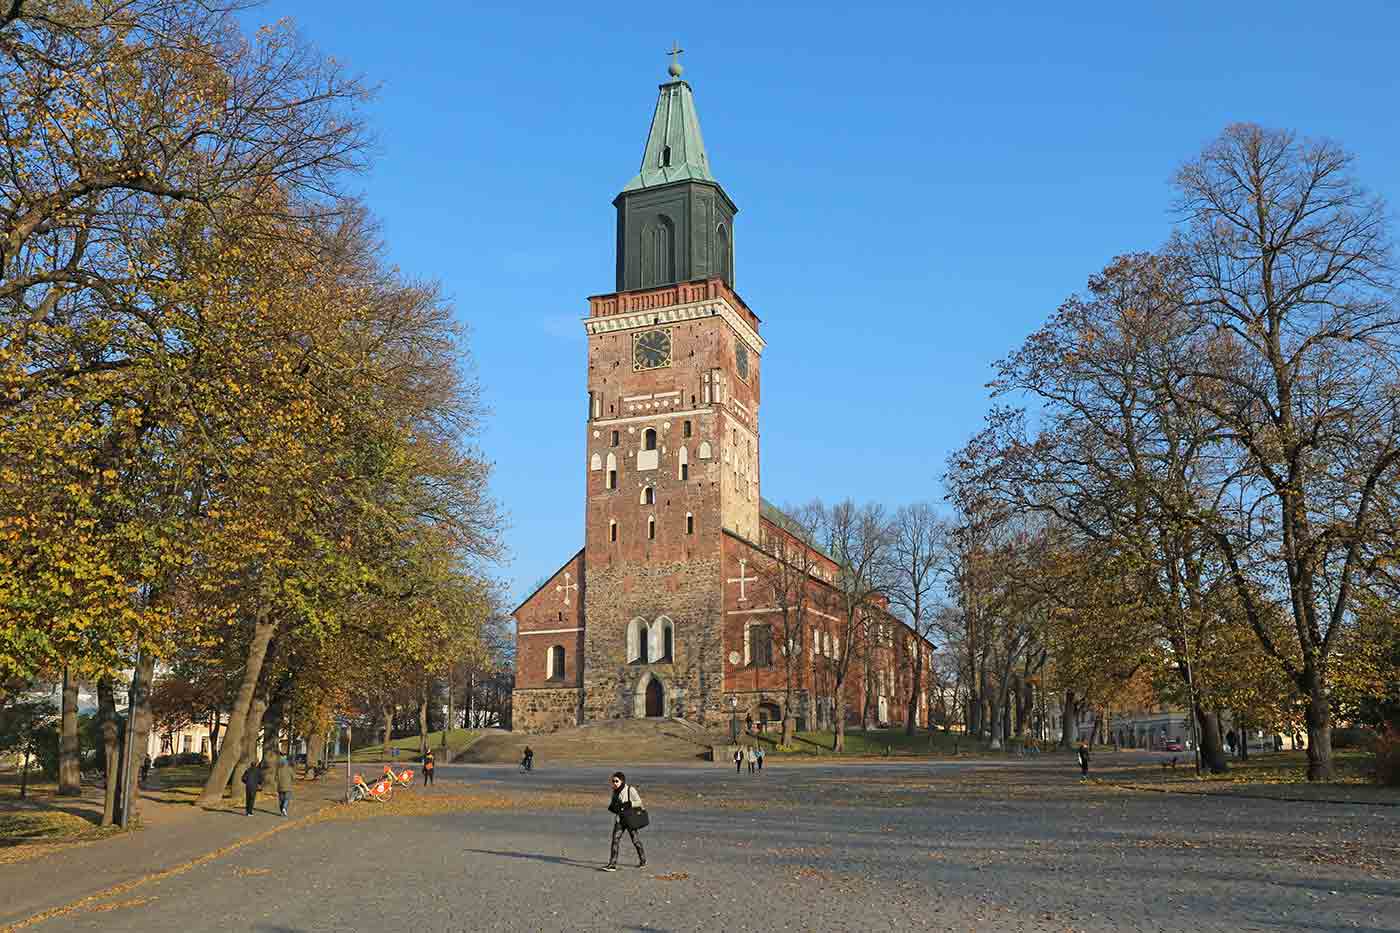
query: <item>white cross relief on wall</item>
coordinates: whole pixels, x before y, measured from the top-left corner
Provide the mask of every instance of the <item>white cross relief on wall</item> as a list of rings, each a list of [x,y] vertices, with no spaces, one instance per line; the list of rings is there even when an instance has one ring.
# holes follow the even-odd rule
[[[739,584],[740,592],[739,600],[742,602],[746,601],[746,584],[749,582],[756,582],[758,578],[746,576],[746,568],[747,560],[742,558],[738,561],[740,569],[740,575],[735,578],[729,578],[727,582]]]
[[[571,576],[569,572],[565,571],[564,576],[565,580],[563,584],[559,584],[555,586],[556,591],[563,591],[564,606],[570,606],[570,590],[577,591],[579,586],[571,581]]]

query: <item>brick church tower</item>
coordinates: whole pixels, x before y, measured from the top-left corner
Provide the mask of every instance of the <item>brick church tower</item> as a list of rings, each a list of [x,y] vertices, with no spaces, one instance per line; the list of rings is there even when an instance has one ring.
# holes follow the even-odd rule
[[[588,299],[587,420],[583,430],[586,518],[584,547],[518,608],[514,728],[534,732],[601,719],[672,716],[711,723],[730,715],[725,699],[726,656],[726,592],[735,573],[744,578],[744,563],[733,566],[734,541],[758,541],[760,528],[758,416],[763,343],[757,318],[734,290],[734,219],[738,209],[711,172],[690,87],[673,63],[669,82],[661,84],[639,171],[617,197],[616,291]]]

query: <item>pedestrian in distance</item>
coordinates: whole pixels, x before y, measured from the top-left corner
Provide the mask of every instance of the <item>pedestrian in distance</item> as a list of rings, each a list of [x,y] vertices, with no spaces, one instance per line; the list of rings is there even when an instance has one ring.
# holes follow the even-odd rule
[[[434,779],[435,761],[433,752],[428,751],[423,759],[422,768],[424,786],[432,785]]]
[[[736,746],[733,757],[736,767],[736,774],[741,773],[744,757],[743,746]]]
[[[149,773],[153,764],[151,757],[148,754],[144,756],[140,769],[138,779],[138,785],[143,787],[148,783]]]
[[[262,783],[262,773],[257,763],[253,762],[245,771],[242,780],[245,787],[245,815],[253,815],[258,790]]]
[[[765,751],[761,746],[756,749],[757,768],[760,773],[763,769]]]
[[[1089,771],[1090,753],[1088,748],[1085,742],[1081,741],[1076,752],[1081,769],[1081,774],[1083,779],[1087,779]]]
[[[757,754],[754,746],[749,746],[747,750],[747,756],[748,770],[751,775],[755,772],[757,761]]]
[[[753,733],[753,729],[754,721],[751,713],[746,713],[745,723],[746,725],[746,731],[749,735]]]
[[[644,868],[647,864],[645,852],[638,831],[649,823],[649,819],[637,789],[627,783],[625,774],[620,771],[613,773],[610,779],[612,794],[608,809],[616,816],[612,830],[609,861],[602,871],[613,872],[618,870],[617,861],[620,841],[624,831],[628,834],[639,858],[638,868]]]
[[[289,806],[292,793],[295,775],[289,760],[286,756],[282,756],[277,764],[274,777],[278,798],[279,812],[284,818],[289,816]]]
[[[528,744],[524,749],[521,764],[521,769],[527,772],[531,771],[533,767],[534,751]]]

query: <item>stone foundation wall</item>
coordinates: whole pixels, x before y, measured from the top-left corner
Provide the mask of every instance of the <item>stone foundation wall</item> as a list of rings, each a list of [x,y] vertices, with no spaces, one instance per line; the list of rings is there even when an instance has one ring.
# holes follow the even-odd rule
[[[582,692],[576,688],[537,688],[512,691],[512,731],[524,733],[545,733],[579,725],[579,714]]]
[[[585,608],[584,720],[635,718],[639,709],[638,695],[649,677],[661,680],[665,693],[665,714],[709,725],[728,720],[723,691],[722,599],[720,562],[718,556],[664,564],[621,562],[605,568],[591,568]],[[663,615],[671,621],[674,631],[673,660],[669,663],[627,663],[627,625],[634,619],[643,619],[650,624]]]

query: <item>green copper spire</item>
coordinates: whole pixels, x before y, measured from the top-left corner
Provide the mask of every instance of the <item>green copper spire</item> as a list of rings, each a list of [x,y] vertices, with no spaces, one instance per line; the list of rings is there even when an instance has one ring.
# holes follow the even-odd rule
[[[679,78],[683,70],[677,59],[682,50],[676,45],[667,53],[673,57],[668,69],[672,80],[662,84],[639,171],[613,201],[617,211],[617,291],[637,290],[715,277],[723,278],[732,288],[734,280],[733,222],[738,209],[711,174],[690,85]]]
[[[625,192],[686,180],[713,181],[695,107],[692,89],[687,82],[679,79],[681,66],[674,60],[669,69],[674,80],[660,86],[660,92],[645,148],[639,173],[623,188]],[[677,48],[672,54],[680,54]]]

